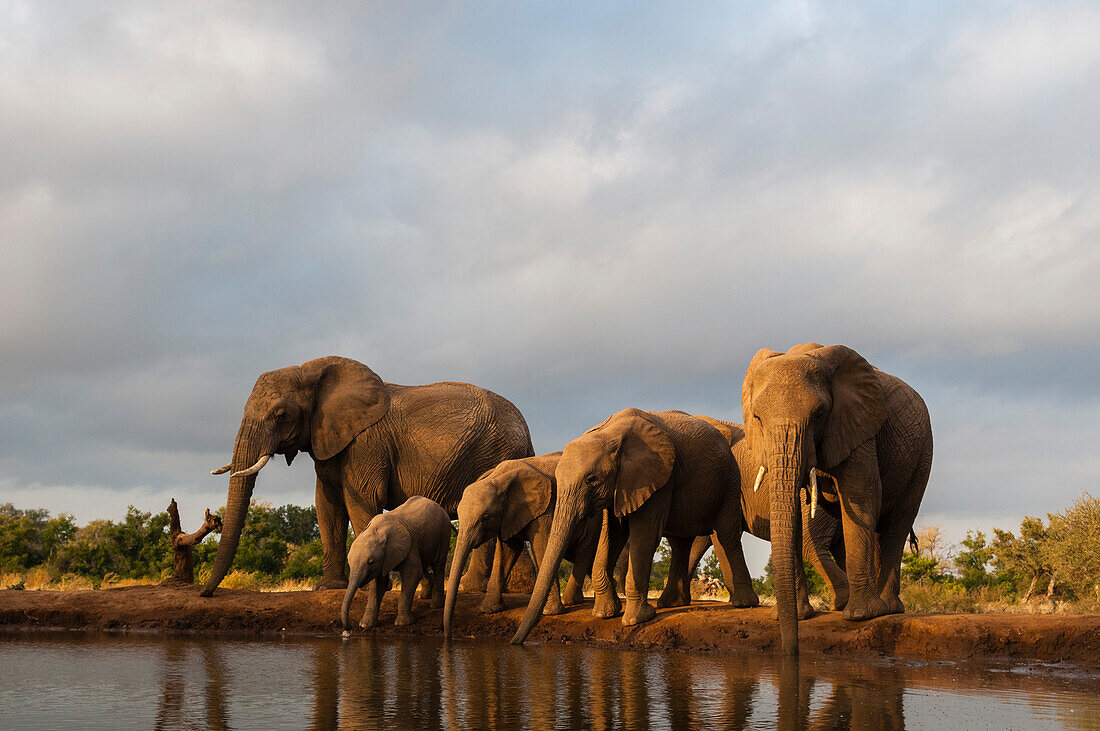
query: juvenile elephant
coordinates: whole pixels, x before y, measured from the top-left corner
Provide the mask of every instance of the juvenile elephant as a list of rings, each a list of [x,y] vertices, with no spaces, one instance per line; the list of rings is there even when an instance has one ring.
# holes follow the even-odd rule
[[[497,553],[481,610],[484,614],[503,610],[502,592],[515,559],[524,551],[525,542],[530,542],[538,564],[542,566],[555,507],[556,478],[555,473],[562,451],[550,454],[502,462],[465,490],[458,506],[459,529],[448,583],[444,619],[444,635],[449,638],[459,586],[459,577],[471,550],[497,537]],[[603,516],[597,513],[581,525],[575,542],[566,549],[563,556],[574,564],[565,592],[561,594],[555,581],[544,615],[564,612],[564,605],[580,604],[584,579],[591,571],[599,540]]]
[[[453,515],[463,489],[480,475],[503,460],[530,456],[534,454],[527,425],[517,408],[501,396],[471,384],[448,382],[413,387],[385,383],[366,365],[347,358],[328,356],[260,375],[246,403],[230,464],[213,471],[213,475],[231,471],[224,525],[211,575],[201,594],[209,597],[229,570],[235,554],[258,472],[276,454],[283,454],[288,464],[300,450],[312,454],[316,473],[316,507],[323,549],[323,578],[319,588],[342,588],[348,585],[345,576],[346,541],[349,519],[357,535],[381,510],[396,507],[413,495],[427,496]]]
[[[831,609],[842,610],[848,601],[849,589],[847,577],[839,563],[843,565],[843,538],[839,519],[822,507],[812,511],[809,500],[802,500],[802,541],[803,551],[828,585],[832,596]],[[756,467],[761,460],[749,453],[743,426],[704,416],[696,416],[707,421],[722,433],[730,444],[738,478],[727,499],[739,500],[741,506],[744,530],[760,539],[770,541],[770,491],[766,488],[760,489],[756,482]],[[714,543],[715,551],[723,572],[723,578],[730,592],[730,604],[736,607],[751,607],[759,604],[745,560],[742,548],[739,544],[733,553],[727,554],[720,544]],[[685,604],[689,582],[701,557],[712,544],[711,536],[699,536],[693,544],[687,577],[670,577],[658,606],[674,606]],[[812,615],[804,572],[800,562],[796,568],[798,615],[800,619]],[[823,498],[835,502],[836,496],[834,492]]]
[[[621,622],[627,627],[651,620],[657,612],[647,599],[653,556],[662,535],[667,536],[672,548],[671,560],[685,573],[692,539],[717,531],[720,542],[730,548],[740,541],[741,519],[738,505],[724,499],[734,472],[729,444],[711,424],[678,411],[650,412],[627,408],[568,443],[556,468],[557,500],[548,543],[528,608],[512,642],[520,645],[537,622],[547,600],[566,546],[575,538],[579,525],[600,511],[608,509],[607,535],[602,538],[593,570],[593,584],[597,594],[594,615],[606,617],[619,613],[618,600],[611,577],[612,563],[625,541],[629,557],[626,584],[627,605]]]
[[[342,605],[341,618],[344,629],[350,629],[349,612],[356,590],[367,584],[367,605],[359,626],[371,627],[377,624],[380,604],[392,571],[400,572],[401,588],[395,625],[407,625],[415,622],[412,606],[416,588],[422,577],[427,575],[431,584],[430,607],[436,610],[444,604],[444,577],[452,527],[447,512],[435,502],[422,496],[413,496],[396,509],[373,517],[366,529],[354,539],[349,554],[351,575]]]
[[[808,485],[813,500],[823,486],[836,494],[838,504],[824,503],[825,509],[836,510],[842,523],[847,575],[851,591],[843,617],[856,620],[905,611],[899,595],[901,556],[925,490],[931,466],[933,442],[928,410],[920,396],[900,379],[877,370],[851,348],[810,343],[793,347],[785,353],[762,349],[752,359],[743,382],[742,399],[748,452],[757,460],[758,481],[769,489],[773,564],[783,649],[786,654],[797,654],[796,572],[801,562],[802,510],[800,494]]]

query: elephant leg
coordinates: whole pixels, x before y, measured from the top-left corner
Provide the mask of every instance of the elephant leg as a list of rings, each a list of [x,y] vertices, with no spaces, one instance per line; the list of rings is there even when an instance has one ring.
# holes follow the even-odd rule
[[[486,590],[496,550],[496,539],[492,539],[471,552],[467,569],[461,578],[459,590],[465,593],[481,593]]]
[[[592,567],[595,556],[596,545],[582,546],[578,545],[575,549],[574,556],[573,568],[565,589],[562,593],[561,599],[564,606],[572,606],[582,603],[584,599],[583,590],[585,578],[592,574]]]
[[[377,625],[382,598],[386,590],[386,586],[388,579],[381,577],[368,583],[366,588],[367,598],[365,610],[359,625],[364,628],[369,628]]]
[[[508,576],[518,557],[518,552],[515,547],[498,540],[496,549],[496,553],[483,600],[478,608],[481,613],[488,614],[502,611],[504,607],[502,595]]]
[[[336,486],[326,484],[319,476],[316,483],[315,502],[323,553],[322,557],[323,579],[314,587],[318,589],[346,589],[348,582],[345,570],[347,555],[347,537],[349,518],[342,491]]]
[[[431,584],[430,609],[443,609],[445,602],[445,581],[447,558],[447,553],[441,551],[441,555],[435,562],[431,568]]]
[[[651,574],[653,556],[662,537],[664,521],[669,505],[671,493],[666,490],[659,492],[628,517],[630,533],[628,543],[629,561],[626,580],[626,604],[622,620],[623,626],[634,626],[653,619],[656,615],[656,610],[648,601],[649,582]]]
[[[712,541],[714,550],[719,562],[725,584],[730,593],[729,602],[732,607],[745,608],[759,606],[759,599],[753,588],[751,576],[744,555],[741,539],[741,531],[736,528],[731,529],[721,528],[714,533]]]
[[[690,585],[691,575],[688,571],[688,567],[691,549],[694,538],[676,537],[667,537],[671,548],[670,567],[665,587],[657,602],[657,608],[687,606],[691,604]]]
[[[849,586],[847,576],[836,563],[829,552],[829,546],[837,529],[837,522],[822,510],[811,519],[808,510],[803,515],[803,538],[804,544],[803,555],[808,557],[814,567],[822,576],[828,585],[831,596],[830,609],[836,611],[844,609],[849,598]]]
[[[419,557],[414,549],[402,564],[399,570],[401,577],[401,588],[395,621],[396,626],[410,625],[416,621],[416,616],[413,610],[413,603],[417,587],[422,576],[423,567]]]
[[[880,576],[880,596],[887,609],[887,613],[904,613],[905,609],[900,597],[900,567],[909,528],[894,530],[879,536],[878,547],[878,568]]]
[[[688,562],[688,573],[692,576],[696,575],[700,561],[712,544],[712,540],[711,536],[697,536],[693,541]]]
[[[542,613],[544,615],[555,615],[562,614],[565,610],[561,598],[559,581],[555,578],[551,585],[547,601]],[[532,536],[532,550],[537,557],[537,565],[540,570],[549,538],[549,531],[536,530]]]
[[[850,597],[842,617],[849,620],[862,620],[886,614],[888,610],[880,595],[875,564],[877,559],[877,538],[875,528],[880,511],[881,491],[875,454],[875,440],[871,439],[856,449],[848,461],[852,465],[837,476],[844,488],[840,497],[848,580],[850,587]]]
[[[594,596],[593,615],[599,618],[611,618],[621,613],[622,608],[614,578],[614,569],[630,533],[626,522],[610,515],[609,510],[604,510],[602,527],[592,573]]]

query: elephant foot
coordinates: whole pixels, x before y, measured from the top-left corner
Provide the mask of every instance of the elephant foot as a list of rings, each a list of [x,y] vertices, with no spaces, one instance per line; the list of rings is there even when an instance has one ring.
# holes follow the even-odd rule
[[[738,608],[749,608],[759,606],[759,598],[751,588],[747,587],[736,587],[730,594],[729,602],[731,606]]]
[[[313,586],[314,590],[335,589],[346,589],[348,585],[348,581],[346,578],[338,577],[327,577],[322,579]]]
[[[378,625],[377,618],[364,618],[360,621],[359,626],[364,629],[369,629],[374,627]]]
[[[634,605],[628,607],[622,619],[623,626],[634,626],[648,621],[652,619],[656,616],[656,609],[646,601],[642,601]]]
[[[612,597],[597,595],[594,601],[593,612],[593,616],[604,619],[612,618],[619,615],[622,611],[622,607],[621,600],[616,596]]]
[[[479,606],[479,612],[482,614],[491,614],[503,611],[505,607],[501,597],[491,598],[488,594]]]
[[[851,597],[843,613],[843,619],[851,621],[860,621],[884,615],[890,613],[886,604],[880,597],[872,597],[864,599],[857,597]]]
[[[679,592],[666,592],[661,594],[657,601],[657,608],[664,608],[684,606],[690,605],[690,597],[685,597]]]
[[[434,610],[443,608],[445,604],[445,597],[437,595],[433,595],[430,601],[430,609]]]
[[[548,603],[542,613],[545,616],[551,616],[563,614],[566,611],[564,606],[560,603],[556,604],[552,604]]]
[[[562,604],[566,606],[572,606],[582,603],[584,599],[582,591],[578,588],[574,582],[570,581],[565,590],[561,596]]]
[[[843,611],[847,605],[849,599],[849,595],[847,591],[843,592],[838,591],[833,594],[830,604],[830,611]]]
[[[888,597],[882,597],[884,603],[886,607],[886,614],[899,614],[905,612],[905,608],[903,603],[898,596],[892,596]]]
[[[405,626],[410,625],[416,622],[416,616],[410,613],[399,613],[396,617],[394,622],[395,626]]]
[[[802,602],[798,602],[797,611],[797,618],[800,620],[805,620],[815,615],[816,611],[808,601]]]

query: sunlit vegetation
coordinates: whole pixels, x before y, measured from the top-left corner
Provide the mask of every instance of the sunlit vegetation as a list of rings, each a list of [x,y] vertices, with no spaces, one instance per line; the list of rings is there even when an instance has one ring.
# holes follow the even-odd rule
[[[994,529],[991,537],[980,531],[970,531],[957,546],[948,544],[937,526],[918,529],[918,551],[906,551],[902,566],[902,599],[909,611],[924,612],[1091,612],[1100,611],[1100,500],[1086,493],[1065,511],[1042,518],[1027,516],[1016,531]],[[67,590],[106,588],[161,581],[171,575],[172,551],[168,536],[169,514],[142,512],[131,506],[121,521],[97,520],[79,528],[69,514],[53,516],[41,509],[23,510],[0,504],[0,587],[44,588]],[[314,508],[253,502],[231,572],[222,583],[222,587],[276,591],[305,590],[321,577],[321,546]],[[722,599],[720,566],[712,550],[700,564],[692,592]],[[214,534],[194,548],[196,581],[202,582],[208,576],[218,544]],[[652,567],[651,590],[660,590],[667,578],[670,554],[667,542],[662,541]],[[807,560],[805,567],[815,605],[824,606],[829,599],[826,584]],[[754,579],[754,588],[762,598],[775,593],[770,561],[762,577]],[[563,586],[571,568],[564,561],[559,574]],[[624,566],[615,571],[621,587]]]

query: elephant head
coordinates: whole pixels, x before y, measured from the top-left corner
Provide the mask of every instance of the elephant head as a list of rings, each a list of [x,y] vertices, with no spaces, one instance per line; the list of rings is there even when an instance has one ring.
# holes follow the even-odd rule
[[[310,452],[315,460],[326,460],[340,452],[361,432],[382,418],[390,407],[389,389],[369,367],[351,359],[329,356],[265,373],[259,377],[247,401],[234,446],[232,461],[212,474],[231,472],[224,525],[211,575],[202,592],[202,596],[210,596],[229,570],[236,552],[255,483],[255,476],[275,454],[284,454],[288,465],[299,451]]]
[[[856,352],[842,345],[824,346],[814,343],[792,347],[786,354],[761,348],[750,362],[743,384],[742,401],[749,454],[759,462],[758,488],[764,478],[769,481],[772,554],[783,649],[786,654],[796,654],[798,645],[795,591],[795,569],[801,558],[801,489],[811,478],[811,469],[828,470],[845,460],[855,449],[879,431],[886,417],[884,395],[874,368]]]
[[[637,510],[658,490],[668,483],[674,466],[676,450],[671,439],[644,411],[628,409],[616,414],[566,445],[556,469],[557,497],[548,543],[540,566],[537,580],[524,619],[512,640],[513,644],[521,644],[533,627],[545,606],[563,554],[575,538],[578,527],[597,510],[610,509],[621,519]]]
[[[459,528],[448,581],[444,614],[444,637],[450,636],[453,617],[461,574],[471,552],[494,537],[504,540],[509,540],[547,510],[554,493],[554,470],[562,453],[561,452],[520,460],[508,460],[482,475],[478,480],[466,488],[457,508]]]
[[[412,534],[403,522],[391,513],[384,513],[374,517],[363,532],[353,542],[349,552],[350,577],[341,611],[341,619],[344,629],[350,629],[348,617],[353,598],[358,588],[376,579],[385,579],[403,561],[407,558],[413,546]]]

